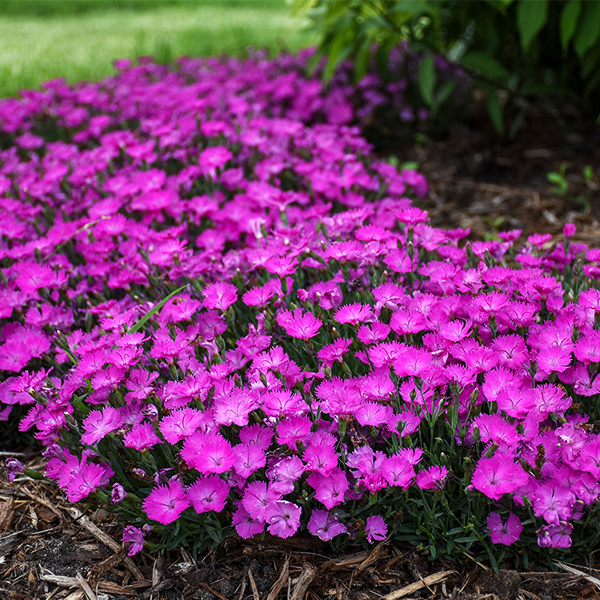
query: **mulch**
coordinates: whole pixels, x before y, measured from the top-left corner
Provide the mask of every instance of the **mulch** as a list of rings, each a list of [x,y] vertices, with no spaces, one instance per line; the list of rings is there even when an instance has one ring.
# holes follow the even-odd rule
[[[0,600],[123,600],[133,598],[148,600],[276,600],[398,600],[403,599],[444,600],[570,600],[600,597],[600,571],[583,565],[570,572],[556,563],[531,567],[527,572],[501,568],[498,573],[467,555],[449,561],[428,561],[409,546],[387,541],[367,551],[360,548],[343,556],[332,554],[327,544],[310,539],[248,541],[229,539],[226,546],[196,560],[183,550],[153,556],[145,551],[130,559],[120,541],[123,527],[116,517],[101,509],[85,510],[68,503],[53,484],[22,478],[0,484]],[[511,143],[498,138],[480,115],[455,127],[445,140],[390,147],[401,162],[416,161],[431,185],[430,194],[418,204],[431,213],[431,226],[471,228],[471,239],[482,239],[504,229],[523,229],[523,239],[535,232],[551,232],[559,242],[563,224],[568,221],[578,225],[576,240],[600,247],[600,127],[574,123],[561,126],[559,119],[537,116]],[[559,171],[563,163],[569,186],[567,195],[557,195],[545,175]],[[40,466],[40,456],[35,453],[22,458],[31,467]],[[587,165],[593,168],[594,178],[586,182],[582,172]]]

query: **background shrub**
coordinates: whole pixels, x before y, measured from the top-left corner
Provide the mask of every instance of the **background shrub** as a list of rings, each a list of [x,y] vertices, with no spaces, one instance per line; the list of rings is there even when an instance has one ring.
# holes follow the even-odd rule
[[[374,54],[383,73],[389,76],[389,58],[391,50],[401,41],[409,40],[414,50],[432,52],[465,69],[472,77],[476,85],[486,91],[489,116],[498,132],[505,132],[505,112],[510,115],[508,134],[514,134],[523,121],[529,102],[557,107],[567,103],[582,116],[597,118],[600,98],[600,2],[575,0],[561,1],[537,0],[475,0],[467,2],[452,0],[433,1],[391,0],[296,0],[296,11],[306,11],[320,33],[319,51],[328,58],[325,76],[329,76],[343,60],[353,59],[357,80],[366,73],[370,58]],[[439,107],[452,95],[452,84],[439,85],[438,67],[427,53],[419,65],[419,87],[422,98],[437,116]]]

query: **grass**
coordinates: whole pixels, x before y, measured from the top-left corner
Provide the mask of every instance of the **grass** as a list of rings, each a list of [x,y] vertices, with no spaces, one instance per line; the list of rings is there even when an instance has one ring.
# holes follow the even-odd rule
[[[303,32],[303,24],[290,15],[290,8],[284,0],[0,0],[0,97],[16,95],[22,89],[37,88],[44,81],[64,76],[71,83],[83,80],[97,80],[113,73],[112,62],[117,59],[151,55],[161,62],[168,62],[179,56],[244,55],[248,46],[267,49],[272,53],[284,48],[294,51],[314,43],[315,39]]]

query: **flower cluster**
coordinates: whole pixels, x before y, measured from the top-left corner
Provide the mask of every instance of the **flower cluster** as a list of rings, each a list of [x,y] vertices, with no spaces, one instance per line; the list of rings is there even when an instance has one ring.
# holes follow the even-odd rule
[[[574,523],[592,513],[600,493],[600,437],[595,427],[600,351],[600,251],[572,242],[573,227],[567,226],[560,244],[537,234],[517,249],[518,231],[504,232],[494,241],[466,241],[470,231],[430,228],[427,214],[412,205],[408,195],[424,196],[428,185],[422,176],[375,159],[353,122],[356,109],[337,87],[326,93],[319,82],[301,77],[301,57],[179,61],[176,69],[147,62],[134,66],[122,63],[116,77],[72,88],[59,81],[0,104],[0,139],[11,141],[0,153],[0,319],[1,403],[33,405],[18,427],[32,429],[46,448],[47,472],[73,502],[95,498],[146,529],[129,526],[125,534],[133,552],[142,549],[145,530],[179,531],[178,542],[198,538],[198,524],[215,540],[232,526],[244,538],[266,532],[285,538],[304,530],[325,540],[346,536],[371,542],[402,532],[419,539],[410,514],[434,517],[455,497],[474,514],[457,515],[456,539],[474,530],[474,539],[509,545],[519,540],[524,514],[536,525],[540,547],[569,547]]]

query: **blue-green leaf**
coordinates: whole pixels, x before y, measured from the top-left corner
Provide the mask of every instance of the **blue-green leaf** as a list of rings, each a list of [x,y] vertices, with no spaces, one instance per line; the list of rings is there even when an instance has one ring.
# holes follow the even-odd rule
[[[548,4],[549,0],[520,0],[517,6],[517,27],[520,35],[522,48],[527,51],[533,40],[545,25],[548,18]]]

